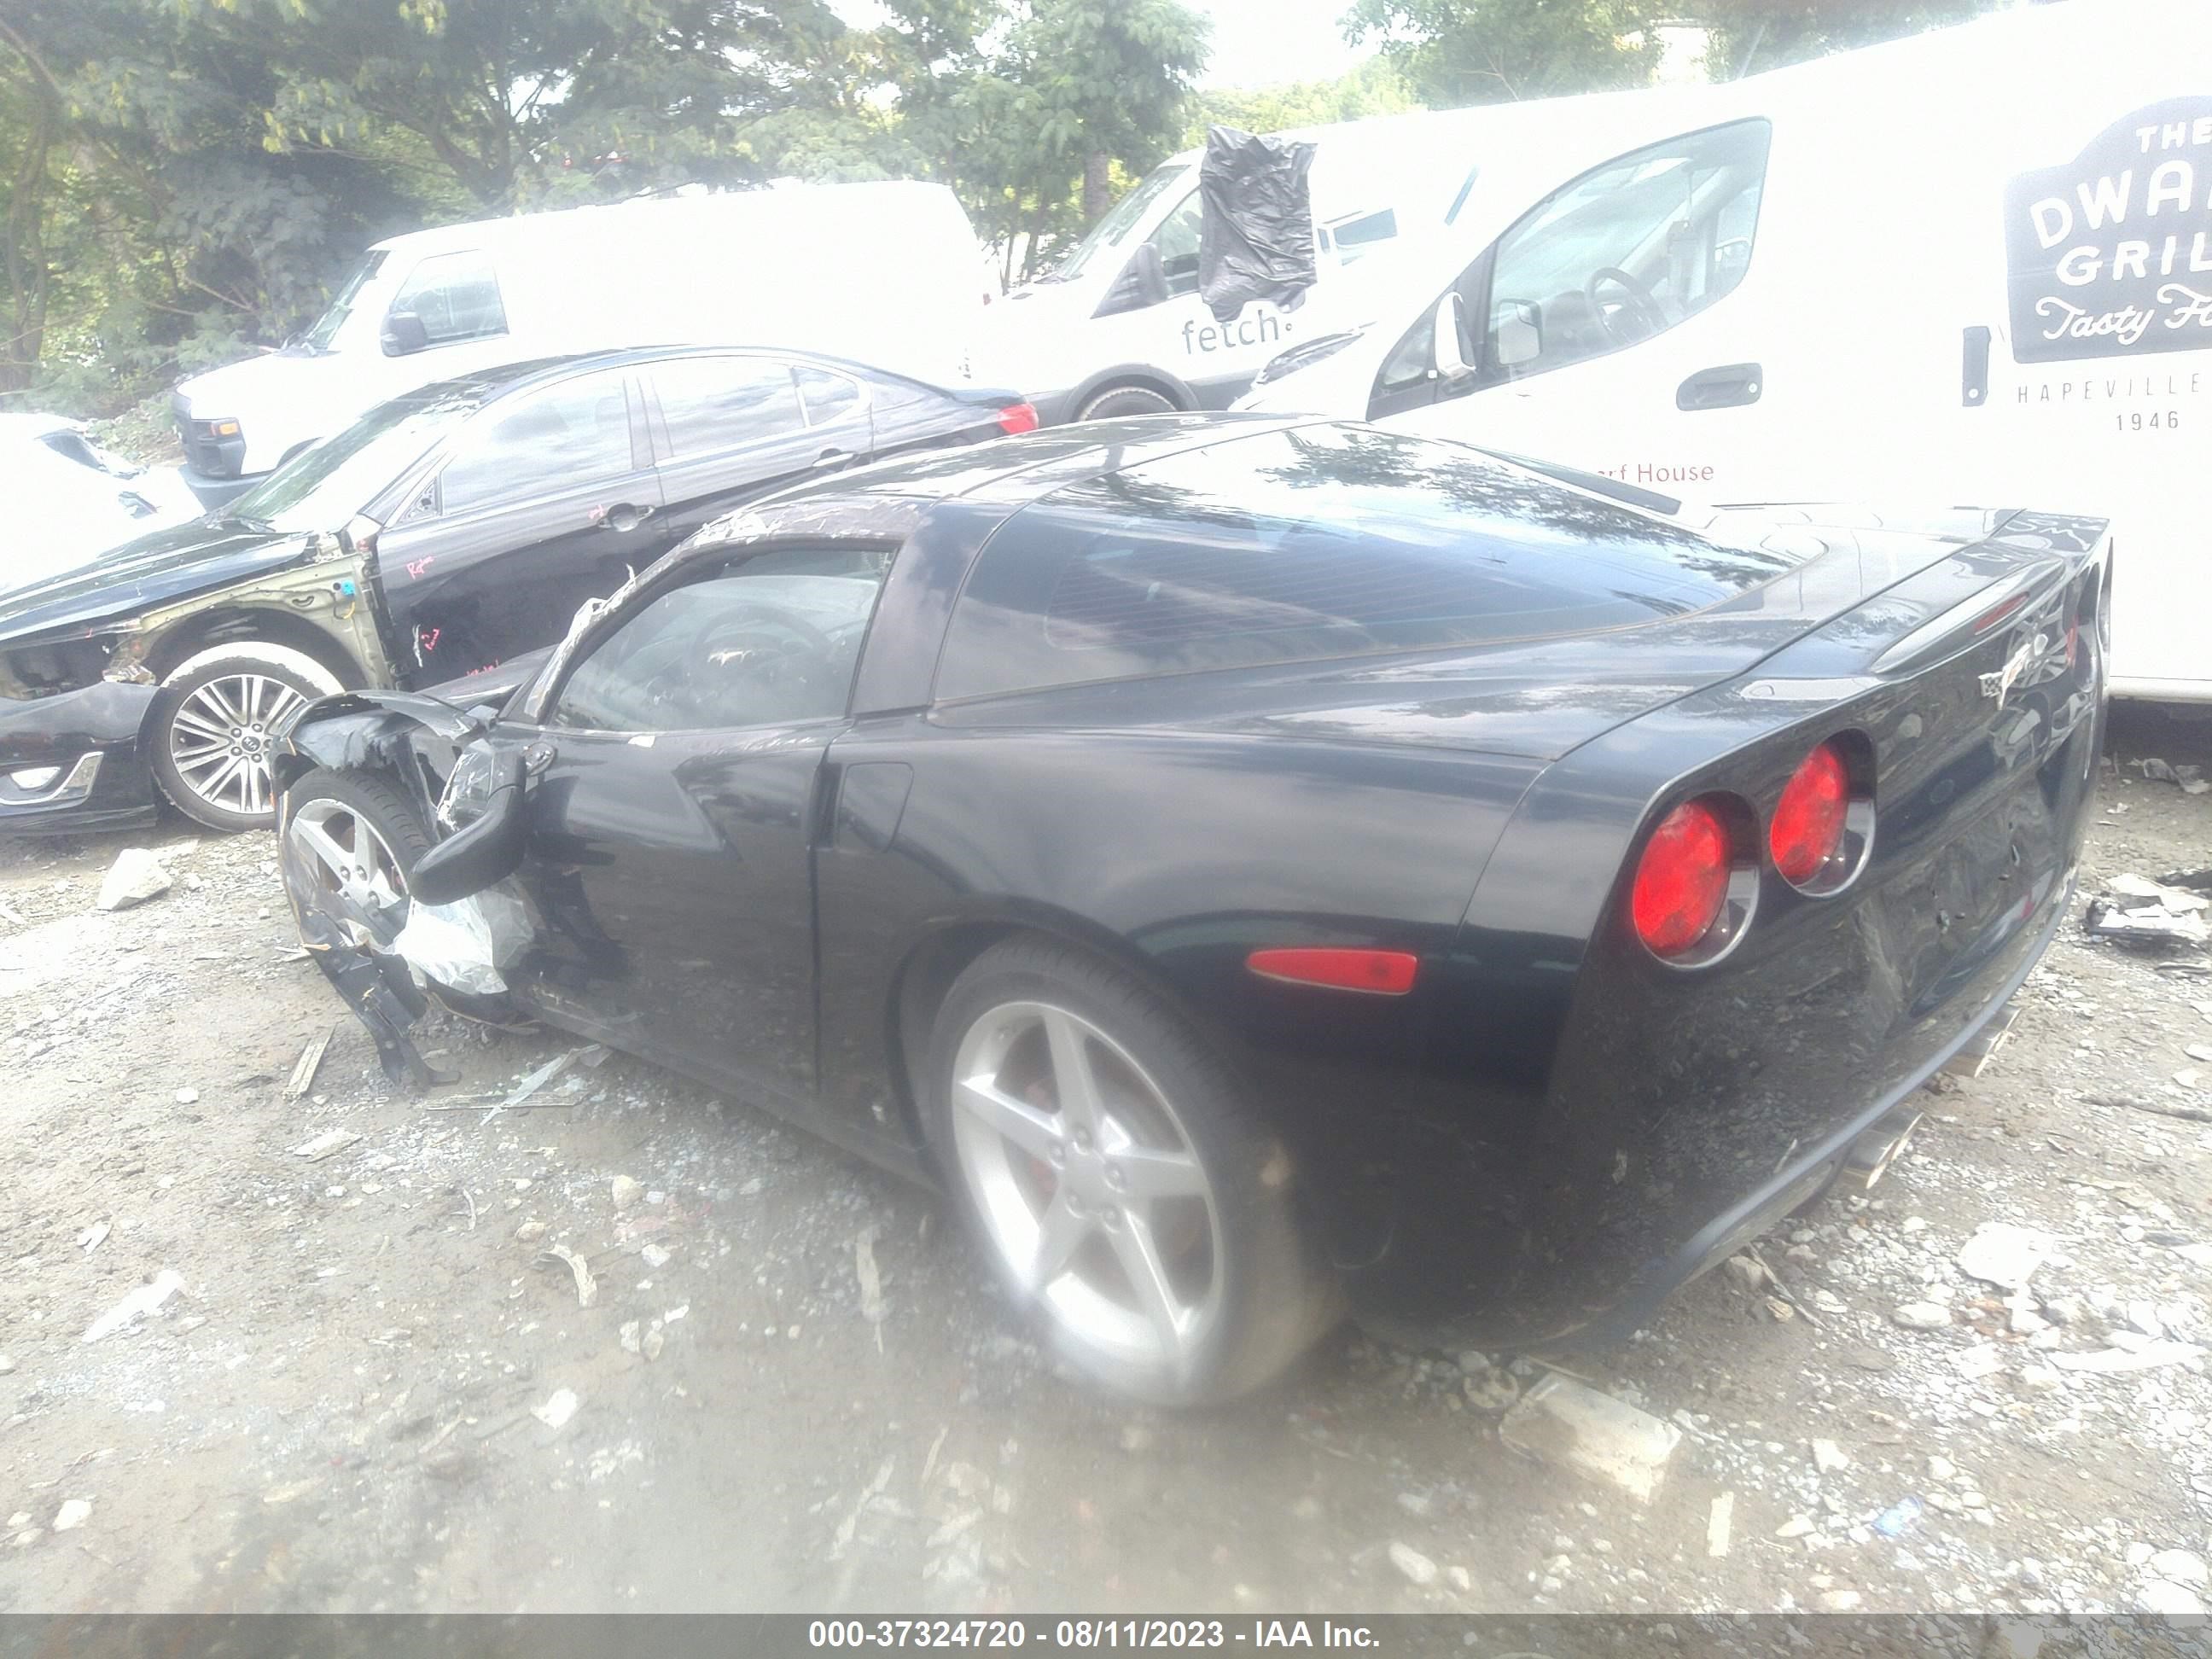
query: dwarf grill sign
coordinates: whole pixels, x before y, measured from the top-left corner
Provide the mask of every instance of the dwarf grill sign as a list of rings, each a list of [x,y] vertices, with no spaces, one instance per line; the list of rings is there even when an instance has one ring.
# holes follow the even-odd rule
[[[2094,137],[2072,162],[2017,175],[2006,186],[2006,236],[2011,330],[2014,360],[2031,362],[2212,349],[2212,94],[2164,100],[2124,117]]]

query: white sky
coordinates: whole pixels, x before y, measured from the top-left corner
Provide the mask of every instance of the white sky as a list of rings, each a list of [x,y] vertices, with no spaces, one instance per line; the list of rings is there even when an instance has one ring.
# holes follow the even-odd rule
[[[1213,21],[1212,58],[1200,83],[1207,88],[1255,87],[1288,82],[1327,80],[1343,74],[1370,53],[1346,46],[1337,22],[1352,0],[1183,0]],[[830,0],[833,9],[850,26],[867,28],[880,21],[883,15],[875,0]]]
[[[1347,47],[1337,23],[1352,0],[1185,0],[1193,9],[1210,15],[1214,24],[1212,60],[1200,84],[1212,88],[1258,86],[1288,82],[1334,79],[1370,54],[1370,49]]]

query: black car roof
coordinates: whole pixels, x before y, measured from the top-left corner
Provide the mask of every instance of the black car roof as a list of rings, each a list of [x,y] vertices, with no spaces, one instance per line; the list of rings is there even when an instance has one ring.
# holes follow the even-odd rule
[[[595,368],[641,364],[692,356],[736,353],[766,353],[836,367],[860,375],[908,381],[943,391],[957,398],[973,394],[986,401],[1001,394],[994,388],[951,388],[909,374],[807,348],[761,342],[671,343],[636,347],[611,348],[550,356],[495,366],[419,387],[392,401],[432,403],[449,398],[484,403],[528,385],[586,366]]]

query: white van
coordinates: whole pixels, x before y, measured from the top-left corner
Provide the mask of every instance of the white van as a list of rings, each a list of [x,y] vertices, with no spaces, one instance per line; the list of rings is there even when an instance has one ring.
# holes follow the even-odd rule
[[[472,370],[573,350],[654,344],[739,343],[820,349],[934,380],[954,380],[985,299],[974,231],[955,196],[942,185],[893,181],[659,198],[446,227],[391,238],[371,247],[320,319],[285,349],[196,376],[177,386],[173,404],[185,449],[186,480],[210,503],[234,496],[297,453],[392,395]]]
[[[1341,414],[1550,459],[1703,504],[1850,498],[2013,504],[2110,515],[2121,556],[2113,610],[2115,690],[2136,696],[2212,701],[2212,580],[2203,549],[2212,517],[2212,7],[2197,0],[2077,0],[1999,13],[1955,28],[1680,94],[1626,94],[1595,141],[1564,103],[1548,112],[1557,139],[1523,149],[1547,164],[1486,173],[1452,234],[1364,319],[1271,367],[1247,407]]]
[[[1200,299],[1200,149],[1164,161],[1104,215],[1058,264],[991,307],[975,344],[975,374],[1029,392],[1044,424],[1131,414],[1224,408],[1247,388],[1261,366],[1304,333],[1348,267],[1442,229],[1459,204],[1468,174],[1462,112],[1418,112],[1289,131],[1277,137],[1316,143],[1310,182],[1318,279],[1304,302],[1290,309],[1255,300],[1224,324]]]

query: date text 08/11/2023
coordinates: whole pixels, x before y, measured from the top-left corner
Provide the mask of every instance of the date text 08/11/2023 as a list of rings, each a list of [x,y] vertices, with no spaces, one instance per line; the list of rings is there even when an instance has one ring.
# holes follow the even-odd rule
[[[839,1619],[811,1620],[807,1629],[808,1646],[814,1649],[923,1648],[1021,1649],[1032,1644],[1053,1650],[1210,1648],[1328,1648],[1371,1650],[1382,1645],[1372,1628],[1362,1624],[1300,1618],[1243,1620],[1146,1618],[1027,1620],[1018,1616],[975,1619]]]

